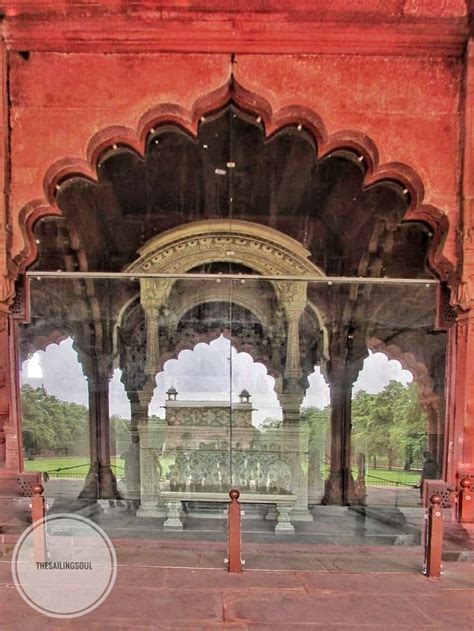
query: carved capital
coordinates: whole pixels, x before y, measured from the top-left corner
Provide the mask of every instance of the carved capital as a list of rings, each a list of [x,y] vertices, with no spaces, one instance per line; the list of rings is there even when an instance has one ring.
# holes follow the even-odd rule
[[[275,284],[280,294],[282,307],[284,308],[287,319],[290,321],[299,319],[305,308],[307,301],[307,282],[289,281],[276,281]]]
[[[113,373],[113,365],[111,355],[104,353],[89,354],[81,350],[78,354],[84,375],[91,384],[111,380]]]
[[[344,388],[349,381],[352,385],[357,378],[359,373],[363,366],[364,359],[367,357],[368,353],[364,332],[360,330],[355,331],[352,327],[344,326],[336,326],[331,329],[329,335],[329,357],[322,363],[321,367],[325,379],[331,387],[337,387],[340,383]]]
[[[140,278],[140,301],[145,311],[152,309],[159,309],[165,301],[168,293],[171,286],[171,282],[167,280],[161,280],[146,278]]]

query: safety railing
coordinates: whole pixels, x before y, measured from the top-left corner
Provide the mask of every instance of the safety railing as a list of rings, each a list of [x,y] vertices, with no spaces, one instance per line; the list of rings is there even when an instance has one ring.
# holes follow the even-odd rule
[[[228,507],[228,558],[226,559],[228,572],[240,574],[242,571],[241,546],[241,506],[239,501],[240,493],[237,489],[233,489],[229,491],[230,501]]]
[[[41,484],[37,484],[32,489],[31,506],[33,533],[33,538],[34,558],[35,562],[44,562],[46,559],[46,544],[45,521],[46,508],[45,499],[43,495],[44,488]]]
[[[442,504],[442,495],[435,493],[429,497],[429,505],[426,511],[423,537],[424,541],[424,565],[423,572],[425,576],[433,578],[440,577],[441,573],[442,550],[443,540],[443,528],[444,518]]]
[[[465,477],[460,481],[457,502],[457,518],[460,523],[474,523],[474,499],[471,478]]]

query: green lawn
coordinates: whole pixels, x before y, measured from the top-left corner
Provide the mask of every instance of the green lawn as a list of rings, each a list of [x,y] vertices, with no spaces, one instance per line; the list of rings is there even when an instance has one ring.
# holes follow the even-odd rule
[[[34,460],[29,460],[25,459],[24,464],[25,471],[32,471],[51,472],[57,469],[66,469],[61,472],[64,477],[79,478],[85,478],[89,468],[89,460],[87,457],[67,456],[60,457],[38,458]],[[123,468],[116,471],[119,477],[121,477],[124,464],[120,458],[116,457],[111,457],[112,464]]]
[[[40,458],[33,460],[25,460],[25,471],[43,471],[51,472],[57,469],[65,469],[61,473],[55,474],[51,477],[57,477],[76,478],[80,479],[85,477],[89,469],[89,461],[87,457],[67,456],[60,457]],[[391,471],[380,469],[368,469],[368,475],[366,482],[368,486],[373,486],[384,485],[384,482],[398,482],[402,484],[414,485],[418,483],[420,478],[420,472]],[[117,467],[114,471],[119,478],[123,477],[124,471],[123,472],[124,463],[120,458],[115,456],[111,460],[113,465]],[[165,476],[172,461],[169,457],[162,460],[163,472]],[[353,475],[357,478],[357,471],[353,470]],[[322,472],[325,477],[327,472]]]
[[[367,473],[369,477],[368,478],[370,483],[376,484],[377,480],[370,477],[371,475],[375,478],[382,478],[386,480],[394,481],[406,484],[417,484],[420,479],[420,472],[392,471],[377,469],[369,469]]]

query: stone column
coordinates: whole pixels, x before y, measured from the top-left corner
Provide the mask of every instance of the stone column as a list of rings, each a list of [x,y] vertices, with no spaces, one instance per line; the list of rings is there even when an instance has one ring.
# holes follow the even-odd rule
[[[446,464],[444,474],[445,479],[453,486],[456,482],[457,472],[469,472],[474,470],[474,383],[472,377],[474,373],[474,308],[459,315],[454,326],[449,329],[448,340],[447,403],[448,424],[446,444]]]
[[[8,140],[9,132],[9,109],[7,77],[8,66],[5,42],[2,37],[0,45],[0,475],[10,476],[23,470],[22,442],[20,416],[18,349],[17,344],[17,322],[12,318],[11,309],[15,295],[15,286],[12,271],[17,269],[17,264],[11,260],[9,252],[12,237],[10,228],[11,220],[8,205],[8,193],[10,186],[10,149]]]
[[[443,438],[443,431],[442,422],[443,416],[441,406],[442,400],[437,394],[431,394],[430,398],[421,398],[420,402],[422,410],[425,412],[428,420],[428,426],[427,447],[429,451],[440,467],[443,460],[442,448]]]
[[[325,483],[325,492],[322,503],[327,504],[347,505],[359,503],[351,470],[351,410],[352,388],[362,366],[367,352],[365,348],[355,360],[353,347],[354,333],[351,327],[336,327],[331,331],[330,350],[331,356],[325,367],[325,377],[330,389],[331,421],[331,459],[329,476]]]
[[[339,374],[333,375],[329,383],[330,391],[331,419],[331,460],[329,477],[326,481],[323,503],[345,505],[357,503],[357,498],[351,470],[351,446],[350,442],[351,426],[351,407],[352,387],[353,383],[348,377],[344,369]]]
[[[150,504],[148,494],[142,492],[144,487],[141,482],[152,477],[152,472],[149,471],[150,466],[154,465],[153,460],[148,459],[148,452],[142,452],[141,447],[140,438],[148,431],[149,411],[149,406],[153,396],[154,386],[151,382],[142,389],[127,393],[130,402],[131,414],[130,443],[130,447],[127,452],[128,458],[125,459],[125,481],[127,492],[126,500],[131,500],[138,505],[142,499],[145,506]],[[150,494],[154,496],[156,493],[154,489]],[[159,493],[159,480],[157,480],[158,490]],[[156,505],[156,498],[154,502]]]
[[[159,316],[161,308],[164,303],[169,287],[169,281],[165,281],[141,278],[140,281],[140,301],[145,314],[147,342],[146,349],[146,358],[145,373],[151,380],[155,377],[158,367],[160,353],[159,344]]]
[[[281,436],[283,457],[291,466],[291,490],[297,497],[294,509],[291,516],[291,520],[312,521],[312,517],[308,510],[308,448],[303,439],[302,432],[303,428],[300,419],[300,409],[304,396],[304,391],[300,388],[299,392],[281,394],[278,396],[283,413],[283,423]]]
[[[116,479],[111,467],[110,458],[110,425],[109,402],[109,383],[111,376],[111,359],[108,355],[96,353],[85,361],[83,354],[81,359],[84,371],[88,384],[89,406],[90,456],[91,461],[90,468],[85,481],[84,487],[80,494],[80,498],[93,499],[115,499],[119,497]]]
[[[474,471],[474,275],[474,91],[474,40],[471,33],[466,52],[466,71],[464,81],[465,94],[462,101],[464,130],[461,213],[459,244],[463,249],[461,276],[457,283],[453,283],[452,299],[458,309],[458,314],[455,324],[449,329],[448,338],[447,383],[447,430],[445,452],[447,457],[444,473],[446,481],[454,486],[457,473]]]
[[[314,429],[309,437],[308,446],[308,506],[319,504],[324,494],[324,482],[321,471],[321,466],[324,459],[324,437]]]
[[[282,393],[278,395],[283,413],[283,433],[282,437],[283,449],[286,453],[286,458],[291,462],[292,476],[292,491],[297,497],[294,509],[291,513],[291,521],[312,521],[312,516],[308,509],[308,452],[307,445],[303,444],[300,410],[304,395],[304,390],[301,384],[303,375],[301,367],[300,348],[300,321],[307,302],[307,284],[303,282],[293,282],[283,281],[278,284],[280,292],[282,305],[285,313],[287,324],[286,355]]]
[[[160,474],[161,470],[159,460],[163,445],[166,424],[165,421],[150,422],[148,418],[139,422],[138,427],[140,450],[140,507],[137,512],[137,516],[146,517],[165,517],[167,513],[166,508],[161,497],[160,478]]]
[[[18,333],[17,324],[9,314],[9,301],[0,303],[0,478],[3,473],[20,473],[23,469],[22,440],[20,418],[20,391],[17,341]],[[13,293],[13,282],[10,287]],[[2,290],[0,280],[0,295]]]

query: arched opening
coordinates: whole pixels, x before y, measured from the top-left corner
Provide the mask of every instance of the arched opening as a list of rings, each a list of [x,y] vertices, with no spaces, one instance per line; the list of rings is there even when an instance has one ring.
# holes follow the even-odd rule
[[[271,488],[270,477],[281,475],[287,482],[277,487],[292,496],[292,521],[312,521],[311,504],[360,504],[368,500],[365,488],[360,488],[351,433],[357,379],[370,350],[410,349],[434,384],[443,384],[439,361],[444,351],[445,333],[436,330],[433,262],[436,248],[435,227],[419,210],[420,196],[404,177],[375,177],[375,162],[361,144],[346,141],[328,147],[310,124],[288,120],[269,135],[267,119],[232,100],[202,116],[194,131],[171,120],[148,125],[142,151],[121,141],[94,152],[97,181],[72,170],[54,182],[54,201],[62,215],[39,219],[34,230],[39,252],[31,272],[32,318],[24,336],[53,335],[56,329],[67,331],[74,341],[88,385],[92,465],[81,494],[83,499],[120,499],[112,458],[123,450],[124,474],[133,490],[130,500],[141,516],[165,517],[167,493],[195,482],[161,464],[167,443],[187,449],[201,430],[174,432],[174,424],[153,408],[160,400],[166,409],[180,407],[163,394],[175,396],[180,374],[164,388],[167,367],[204,343],[210,349],[224,340],[229,347],[229,360],[221,356],[221,377],[228,385],[226,414],[230,463],[238,452],[256,476],[246,454],[255,448],[255,424],[248,425],[249,436],[233,434],[232,413],[235,380],[241,371],[243,384],[253,364],[234,369],[230,347],[263,365],[272,379],[281,413],[260,418],[269,439],[259,453],[277,452],[279,463],[263,482],[239,473],[238,480],[246,489]],[[130,409],[129,443],[118,449],[110,446],[111,417],[110,380],[118,369]],[[312,403],[315,366],[327,387],[327,404]],[[212,485],[232,481],[218,462]],[[324,427],[324,449],[315,446],[320,439],[312,431],[318,423]],[[263,393],[242,385],[255,402]],[[194,381],[203,380],[202,367],[194,366]],[[205,404],[208,391],[203,386],[196,395]],[[212,422],[208,438],[193,445],[212,443]],[[428,399],[434,409],[442,400]],[[437,415],[437,429],[442,427],[442,415]]]

